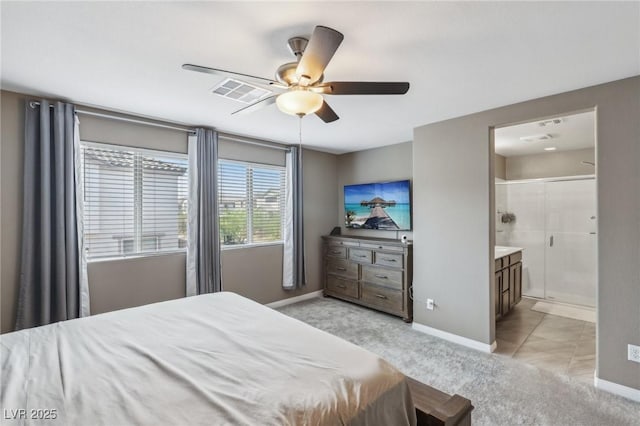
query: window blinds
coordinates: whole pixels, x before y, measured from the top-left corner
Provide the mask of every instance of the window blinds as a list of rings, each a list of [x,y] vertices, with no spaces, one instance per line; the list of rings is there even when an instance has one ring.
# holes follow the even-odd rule
[[[273,166],[227,160],[219,160],[219,209],[221,244],[226,246],[277,242],[281,242],[283,238],[282,234],[285,202],[285,167]]]
[[[182,250],[186,247],[186,220],[188,188],[187,167],[187,156],[183,154],[81,142],[84,186],[84,236],[88,259],[144,255]]]

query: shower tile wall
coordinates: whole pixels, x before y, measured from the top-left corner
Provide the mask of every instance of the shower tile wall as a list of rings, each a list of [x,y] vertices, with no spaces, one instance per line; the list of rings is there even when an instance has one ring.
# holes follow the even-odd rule
[[[523,248],[523,295],[541,298],[545,297],[544,275],[545,251],[545,213],[544,209],[545,195],[544,182],[538,183],[525,183],[497,184],[496,193],[502,193],[504,197],[504,210],[515,215],[515,221],[504,225],[498,216],[496,229],[504,231],[499,233],[501,242],[497,244]]]
[[[495,221],[496,227],[496,245],[503,246],[508,245],[508,235],[505,233],[509,231],[509,229],[505,224],[501,222],[501,214],[507,212],[507,185],[502,184],[504,180],[496,178],[495,203],[497,214]]]

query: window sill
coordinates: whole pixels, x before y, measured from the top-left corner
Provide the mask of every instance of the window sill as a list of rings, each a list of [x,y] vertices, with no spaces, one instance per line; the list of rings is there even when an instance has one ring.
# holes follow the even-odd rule
[[[281,241],[277,242],[257,243],[246,244],[230,245],[222,245],[221,248],[222,251],[243,249],[263,247],[274,246],[282,246],[285,244]]]
[[[127,256],[117,256],[100,258],[92,259],[87,259],[88,264],[92,263],[96,263],[116,261],[121,261],[136,260],[145,258],[165,256],[175,255],[182,254],[186,255],[187,251],[186,249],[182,250],[154,253],[144,254],[138,254]]]
[[[184,250],[145,254],[139,254],[128,256],[118,256],[90,259],[86,260],[88,264],[93,263],[134,260],[152,257],[166,256],[182,254],[186,255],[187,251],[186,249]],[[256,248],[274,246],[282,246],[285,244],[281,241],[277,242],[258,243],[221,246],[221,251],[230,251],[244,249]]]

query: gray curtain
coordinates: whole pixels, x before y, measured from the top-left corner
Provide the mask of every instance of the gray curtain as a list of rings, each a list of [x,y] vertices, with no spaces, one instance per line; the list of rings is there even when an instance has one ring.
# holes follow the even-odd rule
[[[283,266],[283,289],[290,290],[300,288],[306,285],[306,267],[303,212],[303,164],[302,157],[303,153],[300,147],[292,146],[286,157],[287,168],[286,197],[286,211],[284,235]]]
[[[22,242],[20,284],[16,325],[17,330],[80,317],[79,263],[77,220],[75,203],[76,193],[74,158],[74,129],[75,109],[73,105],[60,102],[52,104],[42,99],[40,106],[27,102],[25,108],[24,175]]]
[[[188,227],[189,240],[187,254],[187,296],[222,291],[219,220],[218,215],[218,134],[215,130],[199,128],[196,132],[195,138],[189,138],[189,181],[190,189]]]

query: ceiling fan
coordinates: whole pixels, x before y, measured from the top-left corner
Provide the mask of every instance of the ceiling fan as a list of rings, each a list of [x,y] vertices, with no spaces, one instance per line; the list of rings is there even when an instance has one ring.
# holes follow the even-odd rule
[[[288,47],[298,61],[284,64],[277,69],[274,80],[236,72],[189,64],[182,65],[182,69],[223,76],[231,76],[235,79],[249,80],[253,85],[266,86],[274,93],[234,112],[233,114],[251,112],[276,103],[280,110],[289,114],[301,116],[314,113],[327,124],[340,118],[324,100],[323,95],[400,95],[408,92],[409,82],[368,82],[356,81],[324,82],[324,71],[344,38],[343,34],[333,29],[323,26],[316,26],[310,39],[303,37],[293,37],[288,40]]]

